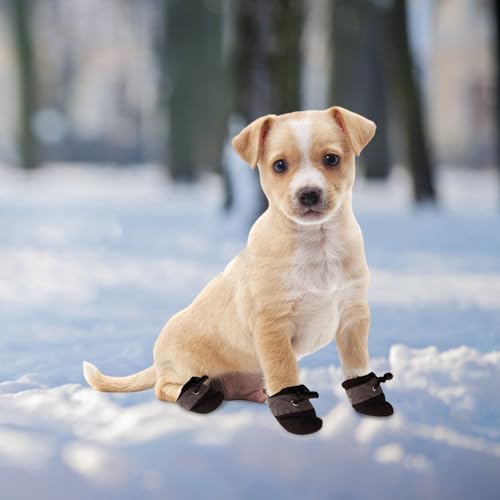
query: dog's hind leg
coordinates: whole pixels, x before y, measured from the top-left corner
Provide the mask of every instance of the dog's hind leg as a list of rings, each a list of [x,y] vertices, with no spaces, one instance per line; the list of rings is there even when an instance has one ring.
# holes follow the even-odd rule
[[[155,391],[158,399],[171,402],[175,402],[185,409],[192,412],[205,414],[215,410],[220,406],[224,399],[224,395],[221,384],[217,379],[209,380],[207,376],[199,377],[193,376],[183,385],[170,382],[166,382],[160,378],[155,387]]]
[[[155,392],[158,399],[163,401],[172,402],[176,402],[179,396],[182,389],[182,384],[166,382],[164,378],[160,378],[156,381],[155,388]]]

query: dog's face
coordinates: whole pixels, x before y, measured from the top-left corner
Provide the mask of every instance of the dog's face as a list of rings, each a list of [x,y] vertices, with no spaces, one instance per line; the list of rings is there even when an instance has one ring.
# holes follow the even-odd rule
[[[258,165],[262,188],[271,205],[278,207],[287,217],[300,224],[316,224],[324,222],[334,215],[351,189],[355,178],[354,159],[372,138],[376,128],[373,122],[359,115],[338,107],[334,107],[323,111],[307,111],[278,115],[268,115],[255,120],[234,138],[233,145],[242,158],[253,167]]]

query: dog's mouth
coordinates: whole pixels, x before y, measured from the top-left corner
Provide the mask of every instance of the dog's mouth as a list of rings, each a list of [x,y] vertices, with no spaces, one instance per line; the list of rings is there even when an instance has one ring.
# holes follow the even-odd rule
[[[333,213],[331,205],[325,200],[321,200],[321,202],[311,206],[304,206],[297,203],[291,203],[291,206],[280,207],[286,216],[298,224],[307,225],[320,224],[329,219]]]
[[[324,216],[325,212],[324,210],[317,208],[305,208],[299,211],[299,215],[301,218],[312,219]]]
[[[297,211],[297,215],[295,217],[296,222],[300,224],[313,224],[322,223],[329,215],[329,211],[318,207],[312,208],[304,208]]]
[[[304,209],[301,214],[302,215],[304,216],[317,214],[323,214],[324,212],[323,210],[311,208],[307,208],[309,209]]]

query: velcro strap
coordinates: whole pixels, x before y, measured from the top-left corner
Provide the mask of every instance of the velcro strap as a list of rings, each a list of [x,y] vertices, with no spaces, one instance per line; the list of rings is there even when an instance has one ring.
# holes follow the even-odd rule
[[[313,408],[308,399],[301,399],[301,396],[292,394],[284,394],[282,395],[276,395],[268,398],[267,402],[272,414],[276,417],[284,415],[312,410]]]
[[[194,406],[199,401],[211,390],[210,384],[201,382],[197,382],[193,381],[194,376],[186,385],[185,383],[186,390],[178,397],[177,402],[180,406],[187,410],[191,410]]]
[[[374,375],[374,377],[364,383],[346,390],[347,395],[352,405],[358,404],[373,398],[383,393],[383,392],[377,379]]]

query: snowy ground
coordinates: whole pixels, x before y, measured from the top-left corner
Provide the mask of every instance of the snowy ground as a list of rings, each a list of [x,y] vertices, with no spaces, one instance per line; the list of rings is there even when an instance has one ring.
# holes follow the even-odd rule
[[[53,166],[27,177],[17,170],[0,167],[0,356],[0,479],[2,500],[83,499],[317,499],[498,499],[500,488],[500,225],[497,194],[498,183],[492,172],[443,172],[439,180],[444,200],[440,210],[412,210],[405,177],[398,171],[386,185],[356,184],[355,202],[372,272],[371,299],[373,322],[370,345],[375,370],[390,369],[396,377],[384,387],[397,412],[387,421],[357,417],[350,408],[340,386],[342,378],[334,345],[302,361],[303,382],[321,394],[316,406],[325,423],[321,433],[303,439],[282,432],[265,406],[234,401],[206,418],[189,414],[174,406],[155,401],[152,391],[127,395],[99,394],[84,385],[80,365],[83,358],[114,374],[127,374],[151,364],[151,347],[166,318],[193,299],[197,292],[244,244],[251,202],[241,194],[238,213],[228,218],[218,210],[218,188],[213,179],[193,188],[172,188],[155,169],[123,170]],[[242,183],[248,185],[250,170],[237,171]]]

